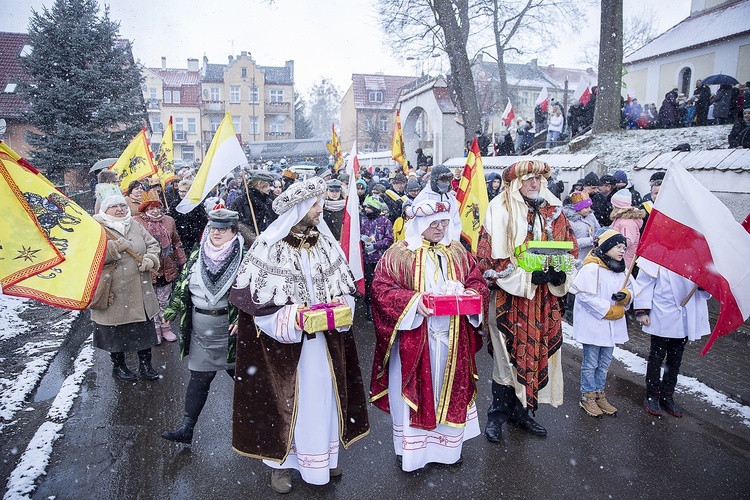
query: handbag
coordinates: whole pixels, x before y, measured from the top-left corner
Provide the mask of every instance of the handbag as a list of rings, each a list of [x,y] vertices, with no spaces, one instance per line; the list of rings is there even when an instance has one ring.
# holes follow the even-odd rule
[[[114,294],[111,290],[114,272],[117,266],[117,260],[104,265],[99,280],[96,290],[95,290],[90,303],[87,309],[100,310],[105,310],[114,302]]]

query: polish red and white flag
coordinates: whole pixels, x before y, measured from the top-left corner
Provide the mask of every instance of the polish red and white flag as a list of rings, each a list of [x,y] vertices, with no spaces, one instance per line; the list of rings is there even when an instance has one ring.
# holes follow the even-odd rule
[[[669,168],[650,215],[636,253],[686,278],[707,291],[720,303],[721,309],[717,323],[702,352],[704,356],[717,338],[735,331],[750,315],[750,234],[732,215],[728,208],[683,167],[672,162]]]
[[[579,101],[583,106],[587,105],[591,97],[591,93],[588,84],[584,80],[582,76],[574,92],[573,98]]]
[[[501,117],[501,120],[506,127],[510,127],[510,125],[515,117],[515,114],[509,97],[508,102],[504,111]]]
[[[543,112],[547,112],[549,104],[548,90],[545,84],[535,102],[535,105],[540,105]]]
[[[361,293],[365,293],[364,280],[363,259],[360,236],[359,200],[356,189],[356,182],[360,170],[360,166],[356,153],[356,142],[347,160],[346,168],[345,172],[350,176],[346,197],[345,212],[343,217],[341,239],[341,246],[348,261],[357,285],[358,289]]]

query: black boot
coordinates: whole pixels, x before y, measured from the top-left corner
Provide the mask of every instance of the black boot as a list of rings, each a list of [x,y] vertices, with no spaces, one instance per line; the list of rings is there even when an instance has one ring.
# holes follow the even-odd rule
[[[493,442],[501,442],[502,426],[508,419],[509,415],[509,397],[515,397],[512,387],[498,384],[493,381],[492,386],[493,401],[488,411],[488,421],[485,430],[485,436],[488,441]]]
[[[547,436],[547,430],[530,416],[527,408],[523,407],[518,399],[514,394],[513,402],[514,406],[513,411],[509,419],[512,422],[524,431],[537,436]]]
[[[153,369],[151,362],[151,352],[150,348],[144,350],[138,351],[139,365],[140,374],[144,378],[148,380],[155,380],[159,378],[159,374]]]
[[[644,401],[644,407],[647,412],[648,413],[655,416],[661,416],[662,414],[659,403],[660,396],[660,392],[647,392],[647,395]]]
[[[137,381],[136,375],[128,368],[125,362],[125,357],[123,352],[114,352],[110,354],[113,365],[112,376],[116,379],[127,382]]]
[[[176,442],[188,444],[191,444],[193,435],[193,430],[197,420],[185,415],[180,427],[174,431],[168,431],[163,433],[162,436],[165,439]]]
[[[664,392],[659,401],[665,410],[671,415],[675,417],[682,417],[683,413],[681,409],[678,407],[673,398],[673,393],[669,392]]]

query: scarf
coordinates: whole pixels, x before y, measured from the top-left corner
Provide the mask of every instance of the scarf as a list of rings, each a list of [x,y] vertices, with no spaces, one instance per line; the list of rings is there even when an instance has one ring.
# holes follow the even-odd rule
[[[161,249],[161,258],[163,259],[173,253],[173,248],[170,235],[163,223],[164,214],[163,213],[156,217],[153,217],[144,212],[140,214],[141,218],[146,224],[147,231],[159,242]]]
[[[112,216],[101,211],[99,215],[100,215],[105,226],[115,230],[116,231],[124,236],[132,221],[132,217],[129,213],[124,217],[120,218]]]
[[[208,238],[208,232],[206,232],[200,248],[200,255],[197,263],[200,271],[198,275],[199,284],[210,304],[214,305],[225,295],[233,283],[242,259],[242,237],[238,234],[232,239],[218,248],[213,245]]]
[[[324,210],[332,212],[337,212],[343,210],[346,204],[346,199],[330,200],[326,199],[324,202]]]

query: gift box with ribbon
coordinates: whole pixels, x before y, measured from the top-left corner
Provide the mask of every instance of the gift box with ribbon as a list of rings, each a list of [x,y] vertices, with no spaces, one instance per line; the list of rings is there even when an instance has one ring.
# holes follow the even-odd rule
[[[337,302],[332,303],[323,303],[298,309],[298,320],[299,328],[308,333],[313,333],[336,329],[352,325],[353,321],[351,306]]]
[[[445,295],[440,295],[424,294],[424,302],[427,307],[433,310],[433,314],[437,316],[456,315],[468,315],[481,313],[482,305],[481,295],[475,294]]]

